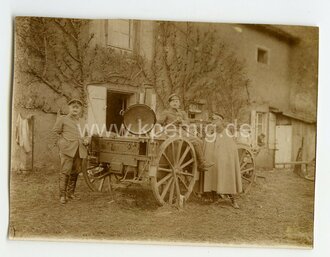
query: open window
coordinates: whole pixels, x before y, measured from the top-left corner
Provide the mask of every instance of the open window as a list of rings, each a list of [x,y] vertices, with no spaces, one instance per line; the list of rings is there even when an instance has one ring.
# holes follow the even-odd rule
[[[262,147],[267,147],[268,139],[268,132],[267,134],[268,125],[267,127],[268,117],[267,112],[262,112],[253,110],[251,113],[251,124],[253,132],[253,140],[252,144],[255,146]]]
[[[267,139],[267,114],[263,112],[256,112],[256,145],[260,147],[266,147]]]

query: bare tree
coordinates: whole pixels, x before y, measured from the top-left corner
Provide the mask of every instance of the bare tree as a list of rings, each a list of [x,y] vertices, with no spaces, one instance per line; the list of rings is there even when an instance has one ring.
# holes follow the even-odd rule
[[[244,63],[240,61],[236,57],[217,36],[215,29],[210,25],[196,24],[188,22],[187,23],[167,22],[159,22],[155,34],[154,56],[149,70],[145,72],[146,77],[153,86],[160,101],[160,108],[164,107],[165,100],[169,94],[176,92],[181,95],[184,107],[187,108],[191,101],[202,98],[207,100],[209,110],[222,112],[226,114],[229,120],[233,120],[239,116],[242,109],[248,102],[249,97],[248,92],[248,87],[249,81],[244,72]]]
[[[95,34],[89,33],[89,20],[72,19],[40,18],[23,17],[16,19],[16,59],[19,72],[18,82],[23,89],[17,91],[29,95],[29,97],[23,96],[17,101],[23,107],[29,105],[29,108],[41,109],[46,112],[57,112],[53,102],[59,99],[69,99],[73,97],[78,97],[87,101],[86,94],[86,88],[88,84],[93,83],[108,82],[115,83],[140,85],[139,79],[136,75],[141,71],[136,64],[136,56],[127,56],[110,48],[98,47],[97,44],[91,44]],[[41,91],[50,89],[53,94],[48,94],[43,100],[41,96]]]
[[[158,22],[154,37],[154,53],[151,63],[146,63],[145,59],[135,54],[131,55],[125,55],[110,48],[99,47],[92,43],[94,35],[89,32],[89,20],[84,20],[22,17],[17,19],[16,58],[20,76],[16,78],[23,89],[18,91],[29,94],[29,98],[24,95],[18,102],[23,105],[49,112],[56,112],[57,106],[53,103],[58,99],[68,99],[74,97],[79,97],[86,100],[86,86],[91,83],[106,82],[132,85],[137,86],[148,84],[154,88],[158,98],[158,104],[160,108],[164,107],[169,94],[176,92],[182,96],[183,104],[186,109],[191,101],[202,98],[207,100],[209,110],[224,112],[230,120],[238,118],[241,110],[248,101],[248,81],[244,72],[244,65],[221,41],[212,25],[204,25],[192,23]],[[44,86],[53,93],[44,97],[40,97]]]

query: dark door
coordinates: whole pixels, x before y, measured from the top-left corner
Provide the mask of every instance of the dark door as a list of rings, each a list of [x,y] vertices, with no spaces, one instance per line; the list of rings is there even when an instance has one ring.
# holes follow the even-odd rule
[[[122,116],[123,111],[127,108],[127,99],[128,95],[126,94],[122,94],[109,91],[108,90],[107,97],[107,103],[106,122],[107,128],[109,131],[116,132],[120,131],[120,129],[123,123],[123,114]]]

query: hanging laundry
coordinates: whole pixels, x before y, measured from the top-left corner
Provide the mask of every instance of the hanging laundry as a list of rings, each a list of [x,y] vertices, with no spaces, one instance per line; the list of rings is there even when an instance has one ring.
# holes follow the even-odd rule
[[[16,122],[16,143],[25,150],[26,154],[27,153],[31,152],[31,144],[29,123],[29,119],[23,119],[19,113]]]

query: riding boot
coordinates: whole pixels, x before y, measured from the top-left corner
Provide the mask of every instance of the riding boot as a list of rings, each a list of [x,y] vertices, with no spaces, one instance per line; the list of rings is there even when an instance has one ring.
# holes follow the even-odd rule
[[[75,190],[78,177],[79,174],[77,173],[72,173],[71,175],[70,173],[69,180],[67,190],[67,197],[70,199],[79,200],[80,198],[75,195],[74,194]]]
[[[63,204],[67,203],[66,202],[66,194],[68,183],[68,175],[61,173],[60,172],[59,179],[59,186],[60,198],[60,202]]]

